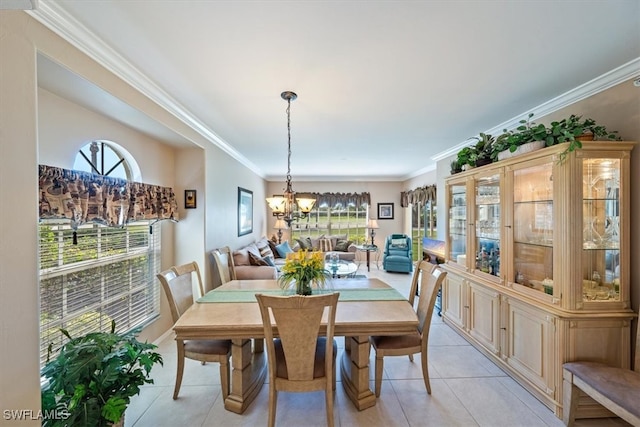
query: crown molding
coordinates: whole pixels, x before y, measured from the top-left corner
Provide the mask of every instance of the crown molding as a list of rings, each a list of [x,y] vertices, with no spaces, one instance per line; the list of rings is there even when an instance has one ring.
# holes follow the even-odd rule
[[[513,129],[519,125],[522,118],[530,113],[534,113],[537,118],[543,117],[549,114],[592,96],[609,88],[623,82],[640,76],[640,58],[637,58],[614,69],[556,97],[526,112],[524,112],[490,129],[483,132],[487,134],[497,134],[502,133],[504,129]],[[462,148],[471,144],[472,140],[468,139],[445,151],[439,153],[430,159],[436,162],[456,154]]]
[[[245,157],[197,118],[194,114],[167,93],[83,25],[64,10],[61,6],[50,0],[39,0],[38,9],[25,12],[38,21],[112,73],[167,111],[230,156],[259,176],[264,179],[264,173],[252,162]]]

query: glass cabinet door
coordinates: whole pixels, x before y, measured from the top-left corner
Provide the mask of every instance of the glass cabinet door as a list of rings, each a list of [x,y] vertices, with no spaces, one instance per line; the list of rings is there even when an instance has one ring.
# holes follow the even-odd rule
[[[584,159],[582,164],[583,168],[583,241],[582,261],[583,287],[583,301],[620,301],[620,295],[620,165],[620,159]]]
[[[448,232],[449,246],[449,259],[463,266],[466,266],[467,232],[467,192],[465,182],[458,184],[449,185],[449,228]]]
[[[547,163],[514,170],[513,182],[514,184],[513,207],[513,271],[514,277],[510,278],[513,282],[550,295],[554,295],[553,276],[553,163]]]
[[[495,174],[490,176],[478,178],[475,182],[475,238],[474,242],[475,262],[475,270],[496,276],[500,276],[500,232],[501,228],[500,195],[500,174]]]

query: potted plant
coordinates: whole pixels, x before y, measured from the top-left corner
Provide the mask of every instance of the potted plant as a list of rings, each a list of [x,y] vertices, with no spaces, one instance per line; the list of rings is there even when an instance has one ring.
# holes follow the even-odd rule
[[[297,294],[302,295],[312,295],[312,287],[314,284],[318,287],[323,287],[331,275],[325,268],[323,253],[315,251],[310,253],[305,250],[299,250],[297,253],[290,254],[281,270],[280,276],[278,280],[281,288],[285,289],[294,285]]]
[[[472,161],[475,166],[481,166],[492,163],[492,156],[494,149],[495,138],[491,134],[480,133],[478,137],[473,137],[477,142],[471,149],[470,161]]]
[[[161,355],[154,351],[155,345],[138,341],[135,336],[140,332],[140,328],[125,334],[115,333],[115,321],[111,321],[111,333],[96,332],[73,338],[64,329],[60,330],[69,340],[61,348],[57,357],[47,363],[42,372],[48,383],[42,388],[42,413],[53,413],[65,416],[45,418],[42,426],[96,426],[123,425],[124,412],[132,396],[139,394],[141,385],[154,383],[149,377],[152,366],[157,363],[163,364]]]
[[[621,140],[617,135],[617,131],[608,131],[604,126],[596,124],[595,120],[588,118],[582,121],[582,116],[571,115],[567,118],[557,121],[552,122],[549,128],[550,141],[546,145],[554,145],[568,142],[569,144],[566,150],[561,153],[559,157],[562,162],[570,152],[582,147],[582,141],[603,139],[610,140]]]
[[[534,114],[530,113],[527,118],[519,121],[520,125],[512,130],[504,129],[502,134],[496,138],[492,155],[493,160],[501,160],[510,157],[519,153],[525,153],[548,145],[548,135],[547,128],[542,124],[536,124],[530,120]]]
[[[462,170],[466,170],[475,167],[475,154],[473,149],[469,146],[468,146],[461,149],[457,154],[457,158],[456,162],[458,167]]]

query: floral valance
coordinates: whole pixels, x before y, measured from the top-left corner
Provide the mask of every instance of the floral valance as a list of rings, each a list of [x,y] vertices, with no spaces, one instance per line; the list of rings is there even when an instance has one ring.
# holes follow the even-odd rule
[[[52,219],[69,219],[74,228],[86,222],[94,222],[108,226],[124,226],[127,222],[140,220],[167,219],[178,220],[178,215],[175,194],[172,188],[135,182],[79,171],[43,165],[39,165],[39,220]]]
[[[326,205],[330,207],[335,207],[339,205],[344,206],[352,205],[355,206],[361,206],[365,204],[370,205],[370,193],[366,192],[360,193],[332,193],[328,192],[324,193],[310,192],[312,193],[296,193],[296,197],[306,197],[315,198],[317,206]]]
[[[436,185],[428,185],[404,192],[401,192],[401,207],[407,207],[411,204],[415,204],[422,205],[430,201],[436,204]]]

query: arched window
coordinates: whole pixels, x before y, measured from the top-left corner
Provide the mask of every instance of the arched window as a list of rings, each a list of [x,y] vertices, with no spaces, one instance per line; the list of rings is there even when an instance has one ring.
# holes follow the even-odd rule
[[[160,292],[155,276],[160,270],[161,229],[148,220],[127,223],[126,227],[107,227],[90,221],[74,228],[68,219],[48,220],[39,222],[40,316],[40,353],[41,367],[47,361],[49,345],[55,354],[65,340],[59,328],[66,329],[72,337],[95,331],[109,331],[113,319],[116,323],[116,331],[124,332],[145,324],[159,315],[160,303]],[[97,140],[88,142],[76,155],[74,169],[86,172],[139,182],[141,178],[140,170],[135,160],[124,148],[113,142]],[[74,245],[74,231],[77,237]]]

